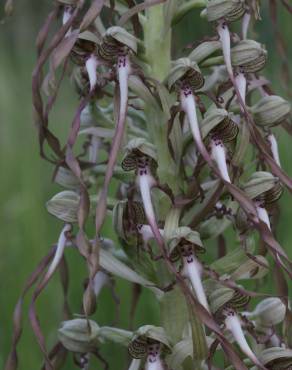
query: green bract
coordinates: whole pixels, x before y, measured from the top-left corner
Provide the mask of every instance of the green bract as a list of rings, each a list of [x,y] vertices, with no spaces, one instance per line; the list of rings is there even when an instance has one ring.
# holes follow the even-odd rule
[[[262,98],[258,103],[252,106],[251,110],[255,121],[257,125],[271,127],[280,124],[287,118],[291,111],[291,106],[289,102],[279,96],[274,95],[270,95]]]

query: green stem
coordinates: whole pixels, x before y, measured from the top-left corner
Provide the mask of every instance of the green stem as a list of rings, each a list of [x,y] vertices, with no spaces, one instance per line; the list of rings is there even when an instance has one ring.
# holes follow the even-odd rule
[[[144,33],[145,55],[148,63],[151,69],[150,73],[151,77],[162,83],[170,71],[171,61],[171,28],[166,28],[164,9],[164,4],[160,4],[152,7],[147,10],[146,15],[147,20],[144,24]],[[167,138],[168,132],[167,119],[166,115],[162,110],[158,111],[148,107],[145,112],[147,117],[148,131],[152,141],[155,145],[157,149],[158,161],[158,174],[161,182],[166,183],[172,188],[173,192],[178,193],[177,177],[175,174],[175,165],[169,151]]]

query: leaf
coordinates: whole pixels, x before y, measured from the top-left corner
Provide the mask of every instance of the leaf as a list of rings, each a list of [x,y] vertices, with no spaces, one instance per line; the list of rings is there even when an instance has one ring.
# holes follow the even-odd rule
[[[133,270],[113,256],[110,252],[100,249],[100,264],[102,268],[116,276],[134,283],[136,283],[148,288],[153,292],[159,297],[162,297],[163,293],[162,291],[155,287],[153,283],[147,280],[138,274]]]

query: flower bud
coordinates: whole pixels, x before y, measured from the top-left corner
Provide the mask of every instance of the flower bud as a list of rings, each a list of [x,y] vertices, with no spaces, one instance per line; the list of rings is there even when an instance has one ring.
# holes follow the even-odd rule
[[[217,21],[223,19],[229,22],[235,21],[242,17],[245,12],[244,1],[242,0],[212,0],[207,2],[207,18],[209,22]]]
[[[258,171],[253,173],[248,182],[244,185],[243,189],[250,198],[261,201],[268,204],[272,203],[279,199],[282,193],[282,188],[278,178],[274,177],[271,173],[264,171]]]
[[[80,197],[76,192],[72,191],[64,191],[57,194],[51,199],[47,202],[46,206],[49,213],[67,223],[74,223],[78,222],[78,218],[77,214],[79,205]]]
[[[266,368],[272,370],[286,370],[292,367],[292,350],[280,347],[270,347],[272,348],[265,349],[259,356],[261,361]]]
[[[58,167],[57,172],[54,179],[55,182],[65,188],[74,190],[79,188],[80,187],[80,183],[77,177],[73,174],[71,170],[64,167]]]
[[[257,125],[271,127],[282,123],[287,117],[291,111],[291,106],[289,102],[279,96],[274,95],[270,95],[262,98],[258,103],[254,105],[251,109],[255,121]]]
[[[68,350],[73,352],[82,353],[86,353],[94,351],[97,347],[98,343],[98,338],[99,326],[95,322],[91,320],[81,319],[75,319],[62,322],[59,330],[58,328],[58,333],[59,339],[64,347]]]
[[[175,86],[180,88],[187,85],[194,91],[200,89],[204,84],[204,78],[196,62],[192,61],[188,58],[180,58],[173,63],[173,66],[167,79],[169,89],[173,89]]]
[[[274,326],[280,323],[284,320],[286,312],[286,307],[280,299],[276,297],[271,297],[263,300],[255,307],[254,311],[249,314],[248,317],[256,321],[256,325],[268,327],[266,326]]]
[[[260,71],[265,65],[267,58],[267,52],[262,46],[262,45],[255,41],[251,40],[242,40],[235,46],[231,50],[231,55],[232,65],[235,67],[239,67],[243,72],[248,73],[252,73]]]

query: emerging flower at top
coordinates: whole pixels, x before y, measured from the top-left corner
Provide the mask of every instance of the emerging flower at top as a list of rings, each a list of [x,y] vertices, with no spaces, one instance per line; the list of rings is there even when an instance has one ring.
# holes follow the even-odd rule
[[[192,230],[188,227],[179,227],[173,231],[168,240],[169,253],[170,259],[174,262],[182,258],[182,275],[190,280],[192,286],[199,302],[207,311],[210,311],[209,307],[202,283],[201,277],[203,272],[203,268],[201,263],[197,258],[197,254],[200,253],[205,252],[205,249],[200,238],[200,234],[197,232]]]
[[[131,341],[128,347],[129,355],[134,359],[142,359],[146,357],[145,370],[164,370],[164,362],[163,357],[166,355],[171,353],[171,348],[170,341],[167,336],[162,327],[158,327],[151,325],[146,325],[141,327],[135,332]]]
[[[205,140],[207,139],[211,148],[211,155],[215,162],[216,162],[223,179],[228,182],[231,182],[230,177],[228,171],[226,160],[226,147],[224,144],[232,142],[236,139],[239,130],[237,124],[233,120],[231,115],[224,109],[211,108],[207,112],[200,126],[201,126],[202,135]]]

